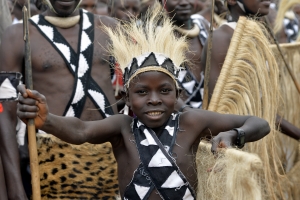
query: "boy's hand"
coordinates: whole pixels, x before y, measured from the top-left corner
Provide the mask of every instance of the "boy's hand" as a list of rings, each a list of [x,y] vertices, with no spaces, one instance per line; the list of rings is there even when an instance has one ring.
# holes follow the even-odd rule
[[[212,139],[212,144],[211,150],[214,155],[217,151],[217,148],[226,148],[231,146],[235,144],[237,136],[237,132],[234,130],[229,130],[231,131],[221,132],[216,136]]]
[[[18,85],[18,90],[21,94],[19,97],[17,112],[18,117],[25,123],[27,123],[27,119],[34,119],[36,128],[41,128],[44,124],[46,121],[47,117],[49,113],[47,104],[45,96],[44,96],[36,91],[32,90],[26,89],[24,85]]]

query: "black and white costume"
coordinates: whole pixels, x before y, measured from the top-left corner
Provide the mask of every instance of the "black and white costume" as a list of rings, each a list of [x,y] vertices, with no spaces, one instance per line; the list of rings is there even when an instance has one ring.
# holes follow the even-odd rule
[[[137,119],[134,119],[133,126],[133,132],[135,139],[141,162],[138,168],[134,173],[132,180],[126,188],[124,195],[124,200],[146,200],[155,188],[163,199],[176,200],[174,199],[191,200],[195,199],[195,193],[187,180],[176,164],[176,160],[172,156],[173,147],[176,141],[179,119],[180,114],[172,114],[165,127],[161,135],[158,138],[153,130],[147,127]]]
[[[185,70],[181,70],[178,75],[178,81],[180,86],[185,90],[189,97],[185,100],[185,104],[189,105],[194,108],[201,108],[202,106],[203,95],[204,85],[204,75],[202,72],[200,81],[197,80],[191,71],[186,68]],[[205,20],[201,15],[197,14],[191,16],[192,22],[200,28],[200,32],[198,37],[200,42],[203,47],[208,37],[208,33],[205,27],[205,25],[203,21]]]

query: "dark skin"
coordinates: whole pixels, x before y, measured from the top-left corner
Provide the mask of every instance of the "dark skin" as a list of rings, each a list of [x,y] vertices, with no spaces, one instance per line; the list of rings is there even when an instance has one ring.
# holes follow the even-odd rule
[[[203,9],[198,12],[198,14],[202,15],[207,21],[211,23],[211,16],[212,2],[210,1],[206,1],[206,5],[207,4]],[[227,11],[226,8],[220,0],[215,0],[215,12],[218,16],[219,15],[226,12]],[[218,27],[218,23],[217,25],[215,21],[214,23],[214,27],[216,28]]]
[[[97,0],[83,0],[80,5],[80,8],[82,8],[92,13],[97,14],[97,9],[96,11],[97,5]]]
[[[103,2],[99,0],[97,2],[97,6],[96,11],[98,15],[102,15],[109,16],[108,9],[108,7],[105,0],[105,2]]]
[[[165,8],[173,22],[176,26],[186,29],[190,29],[194,26],[193,25],[191,21],[190,18],[193,13],[193,9],[194,1],[192,0],[167,0],[165,3]],[[186,54],[187,58],[189,61],[189,68],[198,81],[200,81],[201,77],[200,75],[202,70],[200,63],[201,61],[201,56],[203,47],[201,44],[198,36],[197,36],[193,38],[188,38],[189,51]],[[187,97],[184,90],[181,95],[181,97],[184,101]],[[185,104],[181,100],[178,104],[179,109],[180,107]],[[176,33],[179,37],[183,35],[177,32]]]
[[[227,26],[222,26],[215,30],[214,32],[212,44],[211,64],[211,68],[209,78],[208,90],[209,96],[209,103],[216,84],[226,57],[226,56],[234,31],[231,27]],[[298,140],[300,137],[300,130],[278,115],[277,118],[276,123],[280,125],[282,132],[287,135]],[[260,10],[259,16],[263,16],[268,14],[266,7],[267,3],[258,1],[244,0],[244,2],[247,7],[252,13],[256,13]],[[241,9],[237,4],[235,0],[228,0],[228,4],[230,7],[230,11],[234,21],[236,22],[240,16],[248,16]],[[206,61],[207,43],[204,48],[204,51],[202,55],[202,66],[205,66]]]
[[[49,110],[57,115],[62,115],[71,96],[73,89],[74,78],[68,69],[63,59],[47,40],[43,37],[35,27],[29,23],[32,59],[33,84],[35,89],[42,91],[49,100]],[[3,162],[8,194],[9,199],[26,199],[21,180],[19,165],[19,159],[15,134],[16,120],[16,102],[3,102],[4,112],[0,114],[0,150],[2,159],[6,161]],[[108,55],[101,45],[105,48],[109,40],[107,35],[101,30],[100,26],[115,26],[116,22],[112,18],[101,16],[95,16],[95,32],[93,64],[91,75],[103,90],[112,106],[115,113],[118,111],[114,105],[115,100],[110,77],[110,70],[108,62]],[[24,57],[23,24],[18,24],[8,28],[4,34],[2,43],[0,49],[0,71],[12,71],[23,72],[24,68],[23,61]],[[79,1],[74,1],[65,6],[56,1],[52,3],[58,13],[57,15],[48,9],[43,15],[58,16],[69,16],[78,15],[79,11],[72,12]],[[77,52],[79,26],[78,24],[70,28],[66,29],[57,28],[60,33],[64,36],[73,49]],[[95,107],[91,100],[87,97],[81,119],[86,121],[103,119]]]
[[[114,0],[108,7],[108,12],[112,18],[113,17],[114,17],[122,21],[131,21],[129,20],[133,17],[137,17],[140,13],[140,1],[138,0]]]
[[[7,199],[7,193],[6,188],[5,179],[3,171],[3,166],[1,156],[0,159],[0,199]]]
[[[22,95],[19,100],[18,109],[18,115],[25,123],[27,118],[34,118],[36,126],[47,132],[55,132],[56,136],[70,143],[79,144],[86,142],[95,143],[111,142],[118,165],[127,167],[118,167],[118,172],[120,192],[123,199],[125,189],[127,185],[131,180],[134,170],[136,170],[140,162],[138,153],[131,129],[132,117],[125,115],[115,115],[100,121],[85,122],[75,118],[68,118],[56,116],[49,113],[45,97],[36,91],[26,90],[24,86],[19,86],[19,90]],[[197,178],[195,165],[195,154],[201,138],[214,135],[213,142],[212,151],[215,152],[218,146],[223,147],[229,146],[236,141],[236,132],[231,130],[235,127],[240,127],[244,129],[246,133],[246,142],[256,141],[269,133],[270,129],[267,122],[260,118],[248,116],[226,115],[198,109],[195,109],[181,113],[178,133],[173,152],[177,154],[176,162],[180,169],[194,188],[197,189]],[[143,123],[154,130],[156,134],[160,134],[164,125],[172,113],[177,102],[178,93],[172,78],[161,72],[155,72],[151,71],[140,74],[130,83],[129,90],[126,96],[126,103]],[[153,191],[149,200],[160,199],[156,191]]]

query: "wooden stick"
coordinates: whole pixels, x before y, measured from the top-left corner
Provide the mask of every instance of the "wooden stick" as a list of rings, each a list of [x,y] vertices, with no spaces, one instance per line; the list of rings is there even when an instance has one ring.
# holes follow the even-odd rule
[[[204,91],[203,104],[202,108],[207,110],[208,108],[208,97],[209,93],[208,88],[210,74],[211,62],[212,41],[213,33],[214,14],[215,2],[215,0],[212,0],[211,18],[211,22],[210,26],[209,35],[207,46],[206,64],[205,70],[204,85]]]
[[[36,137],[36,131],[34,121],[34,119],[29,119],[27,124],[28,134],[28,142],[30,161],[31,180],[32,188],[32,199],[35,200],[41,200],[40,183],[39,169],[38,158],[37,150]],[[31,59],[31,52],[29,34],[28,21],[28,17],[27,8],[24,6],[22,10],[23,12],[23,30],[25,45],[25,80],[26,86],[27,88],[32,90],[33,88],[32,74]]]
[[[28,17],[29,19],[31,16],[30,2],[30,0],[27,0],[27,5],[28,11],[27,9]],[[26,4],[26,3],[25,2],[25,4]]]
[[[270,23],[267,17],[265,17],[266,25],[265,25],[268,31],[271,35],[276,45],[280,55],[285,65],[285,66],[287,69],[294,83],[296,88],[297,88],[299,95],[300,93],[300,86],[295,76],[292,71],[292,70],[284,57],[283,53],[277,40],[273,32],[270,27]]]

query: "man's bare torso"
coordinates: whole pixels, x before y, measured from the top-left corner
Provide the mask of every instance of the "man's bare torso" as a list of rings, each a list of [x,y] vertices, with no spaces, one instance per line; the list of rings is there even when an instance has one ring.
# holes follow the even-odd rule
[[[43,93],[47,98],[50,111],[55,114],[62,116],[71,97],[74,87],[74,78],[63,59],[60,55],[46,39],[40,33],[33,25],[30,25],[30,33],[32,60],[33,81],[34,89],[39,91],[43,91]],[[106,47],[108,38],[100,28],[100,19],[106,23],[111,23],[108,18],[100,17],[102,18],[95,17],[95,35],[93,61],[91,75],[107,96],[110,103],[114,104],[115,100],[111,83],[111,73],[108,61],[109,60],[108,53],[100,46]],[[78,45],[79,24],[67,29],[56,28],[64,37],[77,54],[78,51],[77,46]],[[102,117],[95,107],[91,100],[87,97],[81,117],[82,120],[93,120],[102,119]],[[15,27],[15,31],[20,31],[19,37],[21,37],[22,29],[22,25],[20,24]],[[20,52],[20,63],[25,52]],[[23,48],[24,43],[20,43],[19,48],[23,49]],[[112,106],[115,113],[116,111],[116,106]]]

